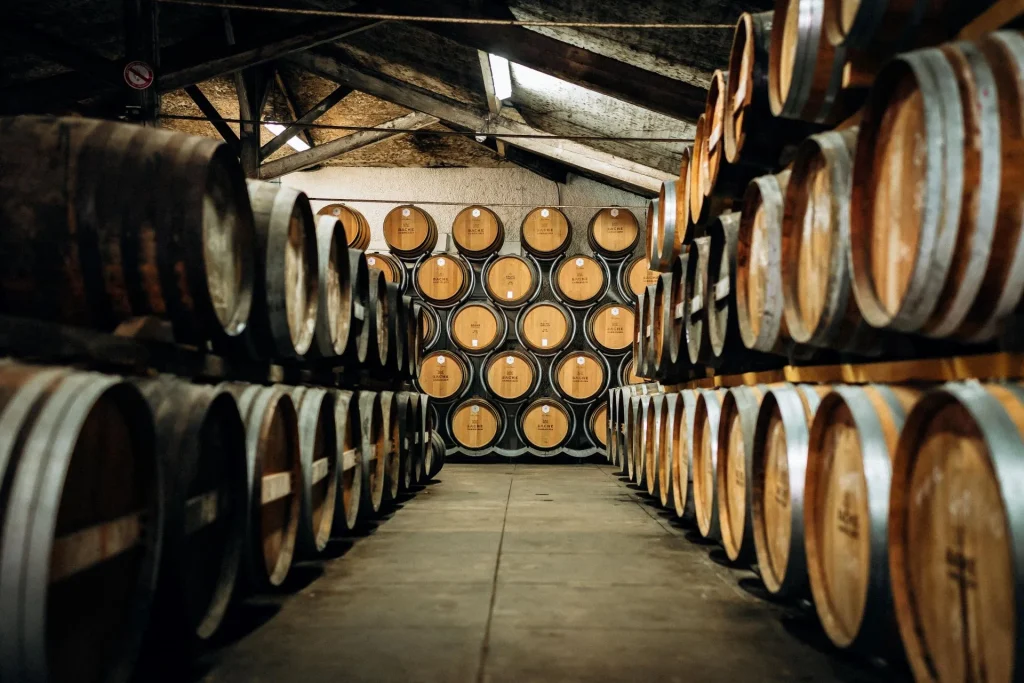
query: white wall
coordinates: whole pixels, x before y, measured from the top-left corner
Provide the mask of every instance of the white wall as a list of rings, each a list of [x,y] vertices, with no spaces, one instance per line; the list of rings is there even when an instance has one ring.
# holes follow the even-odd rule
[[[505,227],[506,251],[518,251],[521,223],[531,209],[538,206],[562,204],[587,207],[628,206],[644,226],[646,199],[628,192],[570,174],[565,184],[556,183],[521,168],[403,168],[327,167],[315,171],[294,173],[284,176],[281,183],[302,190],[311,197],[314,211],[329,203],[343,199],[365,199],[390,200],[386,203],[346,202],[364,214],[372,229],[371,250],[386,250],[382,229],[384,217],[395,205],[425,201],[451,202],[444,205],[423,204],[419,206],[435,219],[441,236],[449,234],[455,217],[463,207],[479,203],[495,211]],[[564,212],[573,228],[573,251],[586,243],[586,227],[598,208],[564,208]],[[440,236],[437,248],[444,248],[447,242]],[[499,204],[522,204],[526,206],[499,206]]]

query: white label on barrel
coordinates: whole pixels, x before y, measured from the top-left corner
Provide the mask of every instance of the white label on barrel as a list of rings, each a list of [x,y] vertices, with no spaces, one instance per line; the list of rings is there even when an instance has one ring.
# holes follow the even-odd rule
[[[475,219],[476,218],[480,216],[480,210],[478,209],[473,209],[472,211],[472,215]]]
[[[374,257],[370,257],[368,260],[368,264],[373,267],[376,263],[376,259]]]
[[[544,347],[548,346],[548,339],[546,338],[542,338],[541,341],[541,346]]]
[[[290,494],[292,490],[291,472],[286,471],[263,476],[261,483],[261,491],[262,489],[261,501],[263,505],[276,501]]]
[[[329,466],[329,462],[327,458],[321,458],[314,461],[312,469],[312,484],[316,484],[325,478],[328,474]]]
[[[720,301],[728,297],[730,290],[730,283],[728,278],[721,278],[716,284],[714,289],[715,291],[715,297],[716,301]]]
[[[681,302],[676,305],[675,309],[675,313],[674,315],[676,319],[682,318],[684,314],[684,302]]]
[[[541,212],[541,216],[545,218],[547,218],[550,214],[549,210],[547,209],[542,209]]]
[[[341,212],[341,209],[339,208],[336,208],[332,209],[332,215],[337,216],[339,216]]]
[[[405,217],[409,217],[411,214],[410,210],[406,208],[402,210],[402,216]]]
[[[473,339],[471,340],[471,344],[473,347],[477,347],[478,345],[478,341],[477,339]]]
[[[619,210],[617,209],[611,209],[610,214],[613,217],[617,217],[619,213]]]
[[[582,267],[584,264],[584,259],[580,258],[576,258],[575,265],[578,267]]]
[[[474,414],[479,413],[480,407],[476,405],[472,405],[474,406],[471,406],[471,412]]]
[[[443,258],[439,258],[437,261],[437,266],[442,267],[446,264],[446,260]]]
[[[507,293],[507,298],[512,299],[514,298],[514,293],[512,290],[508,290]]]
[[[585,359],[582,357],[578,357],[576,360],[576,361],[578,365],[582,365],[585,363]]]
[[[437,363],[442,365],[446,362],[446,358],[442,356],[439,356],[437,359]]]
[[[614,316],[618,316],[619,314],[619,308],[615,307],[614,306],[611,310],[611,314]]]
[[[185,517],[185,534],[189,535],[207,526],[217,519],[218,507],[218,494],[217,490],[213,490],[193,497],[186,502]]]
[[[545,405],[543,406],[542,407],[542,413],[547,414],[550,412],[550,407],[546,405]]]
[[[515,360],[513,356],[508,356],[506,359],[506,363],[510,365],[514,364]]]

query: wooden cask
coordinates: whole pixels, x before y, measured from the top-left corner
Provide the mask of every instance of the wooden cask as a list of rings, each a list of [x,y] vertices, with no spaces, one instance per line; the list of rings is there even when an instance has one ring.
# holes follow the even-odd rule
[[[639,361],[637,367],[638,374],[652,378],[658,376],[658,369],[655,360],[653,338],[653,327],[656,316],[655,304],[656,285],[649,285],[641,300],[637,302],[640,306],[636,329],[637,335],[637,342],[634,352]]]
[[[364,215],[357,210],[343,204],[329,204],[319,209],[316,215],[318,219],[324,216],[329,216],[334,218],[342,224],[347,247],[358,250],[365,250],[369,245],[371,237],[371,229]]]
[[[645,393],[630,396],[626,423],[627,427],[625,435],[625,458],[626,464],[625,471],[630,481],[636,483],[638,475],[637,468],[639,457],[643,452],[644,418],[649,406],[650,396]]]
[[[644,417],[644,430],[642,456],[642,463],[639,469],[642,474],[638,479],[638,483],[646,488],[648,495],[654,495],[658,488],[658,476],[662,454],[661,447],[661,428],[663,417],[665,393],[654,393],[648,405],[648,409]]]
[[[399,285],[404,291],[407,286],[408,277],[405,265],[400,259],[393,255],[385,252],[369,252],[365,254],[365,259],[368,266],[382,271],[386,280]]]
[[[303,479],[297,417],[294,403],[283,386],[265,387],[241,384],[225,385],[235,394],[246,429],[247,472],[249,477],[248,525],[243,556],[242,571],[250,590],[261,591],[282,585],[292,567],[301,509],[301,488]]]
[[[607,403],[608,430],[606,437],[606,460],[613,465],[617,465],[618,447],[618,435],[620,428],[620,419],[618,415],[619,411],[620,395],[624,390],[620,387],[616,387],[609,390],[609,397]]]
[[[1020,495],[1014,490],[1022,475],[1020,454],[1024,451],[1024,395],[1019,384],[982,384],[970,382],[948,384],[924,397],[908,417],[895,454],[889,514],[888,551],[894,601],[899,630],[914,677],[921,681],[1013,681],[1020,678],[1021,628],[1021,531]]]
[[[384,364],[385,370],[395,377],[403,377],[406,372],[406,363],[408,359],[408,331],[410,315],[406,308],[406,300],[412,300],[402,295],[397,285],[393,283],[386,283],[386,290],[388,314],[386,323],[388,340],[386,360]]]
[[[838,0],[775,0],[769,58],[769,101],[772,115],[822,124],[834,123],[847,114],[842,85],[842,74],[847,55],[846,48],[833,46],[824,36],[824,17],[830,5]]]
[[[133,671],[157,583],[166,501],[161,499],[160,467],[155,450],[153,416],[140,391],[116,377],[65,369],[5,363],[0,366],[0,422],[4,427],[3,456],[0,461],[0,600],[0,675],[6,681],[54,680],[127,681]],[[231,549],[215,549],[207,559],[216,574],[217,554]],[[231,520],[230,508],[226,508],[223,523]],[[83,625],[78,628],[60,628],[69,624]]]
[[[526,348],[539,355],[549,355],[562,349],[574,336],[575,320],[567,308],[554,301],[543,301],[532,304],[521,312],[517,320],[517,337]]]
[[[418,376],[419,367],[422,360],[422,340],[420,326],[423,304],[415,301],[408,295],[402,295],[403,307],[406,313],[403,324],[404,339],[406,356],[403,377],[414,379]]]
[[[450,307],[462,300],[472,289],[472,269],[464,259],[452,254],[440,253],[425,257],[416,265],[415,278],[416,288],[421,297],[430,304],[437,307]]]
[[[617,381],[620,386],[635,385],[642,384],[645,380],[637,375],[635,371],[633,355],[630,353],[624,356],[620,362],[617,373]]]
[[[821,399],[831,388],[825,386],[782,384],[771,388],[764,397],[758,414],[754,436],[751,479],[752,516],[756,556],[762,582],[769,593],[779,597],[799,596],[807,592],[807,564],[804,539],[804,487],[807,464],[810,425]]]
[[[612,207],[599,210],[590,221],[587,234],[588,242],[594,251],[612,259],[624,257],[631,254],[638,242],[640,233],[638,221],[630,209],[619,207]]]
[[[587,338],[597,350],[606,354],[616,354],[623,353],[631,348],[635,327],[635,311],[630,307],[615,303],[605,303],[594,308],[587,316],[586,325]]]
[[[461,403],[452,411],[450,428],[453,439],[459,445],[468,450],[480,450],[487,449],[495,445],[500,438],[504,429],[503,412],[497,407],[488,401],[480,398],[472,398]]]
[[[706,130],[707,144],[701,146],[702,156],[699,161],[702,187],[705,195],[711,195],[713,191],[721,191],[723,185],[719,183],[719,171],[729,165],[724,156],[727,101],[727,74],[720,69],[716,69],[713,73],[708,89],[704,113]]]
[[[1021,37],[1014,32],[1002,32],[987,39],[985,51],[966,41],[898,56],[880,74],[864,111],[854,161],[850,224],[850,240],[854,293],[861,311],[870,325],[933,336],[979,341],[993,338],[998,320],[1018,306],[1024,278],[1020,233],[1021,198],[1013,189],[1021,136],[1006,122],[1020,119]],[[906,165],[908,157],[921,162]]]
[[[472,365],[458,353],[442,350],[438,350],[425,355],[421,364],[420,375],[418,379],[419,385],[423,392],[436,400],[445,400],[460,397],[468,388],[472,380]]]
[[[428,479],[433,479],[441,470],[445,462],[446,450],[446,446],[443,437],[436,431],[432,431],[430,435],[430,456],[429,461],[430,467],[428,470]]]
[[[224,143],[153,128],[79,118],[20,116],[0,120],[0,225],[0,310],[7,314],[108,330],[131,317],[153,315],[172,322],[176,339],[183,344],[238,337],[250,319],[255,279],[253,215],[237,156]]]
[[[288,392],[297,408],[299,446],[302,477],[298,484],[301,488],[299,528],[296,539],[296,552],[299,558],[309,558],[318,556],[325,550],[333,529],[339,480],[338,473],[340,463],[338,458],[335,395],[326,389],[307,387],[291,387]]]
[[[906,387],[869,385],[862,387],[838,386],[821,401],[811,427],[804,495],[804,529],[809,579],[816,610],[828,638],[839,647],[898,653],[898,639],[889,582],[887,529],[893,457],[906,414],[921,393]]]
[[[692,471],[694,509],[699,531],[704,538],[720,541],[722,535],[720,524],[718,499],[717,474],[719,454],[719,443],[718,434],[724,392],[712,390],[699,390],[695,406],[693,438],[691,442],[692,456]]]
[[[419,442],[419,454],[417,460],[417,466],[414,470],[414,485],[424,485],[427,480],[429,466],[430,446],[430,432],[432,428],[433,414],[430,399],[426,394],[419,393],[417,405],[418,415],[416,422]]]
[[[663,508],[671,509],[673,505],[675,478],[674,467],[676,458],[682,457],[685,450],[685,441],[682,434],[683,420],[682,407],[679,394],[675,392],[667,392],[664,397],[657,427],[658,468],[657,473],[657,494]]]
[[[452,340],[459,349],[468,353],[486,353],[505,340],[506,322],[504,314],[491,304],[483,301],[472,301],[461,306],[452,313],[449,323],[449,332]]]
[[[348,343],[342,357],[358,363],[366,363],[369,349],[370,324],[369,291],[370,271],[363,252],[349,248],[347,252],[349,275],[349,293],[352,303],[352,315],[350,321],[350,326]]]
[[[513,308],[521,306],[533,299],[540,288],[540,270],[530,258],[516,255],[502,255],[486,263],[482,275],[487,295],[495,302],[504,307]]]
[[[515,401],[524,399],[535,391],[540,382],[541,374],[540,365],[532,355],[517,350],[507,350],[494,353],[485,363],[483,371],[485,385],[494,395],[505,401]]]
[[[605,267],[593,257],[582,255],[565,257],[552,271],[552,288],[560,300],[570,306],[588,306],[601,298],[607,288],[608,278]]]
[[[727,79],[725,127],[725,158],[732,163],[739,163],[771,172],[787,161],[791,149],[807,135],[821,129],[820,125],[776,117],[771,113],[769,93],[769,50],[772,32],[773,12],[743,13],[737,23],[731,48]]]
[[[668,271],[681,252],[684,244],[692,237],[688,232],[689,218],[686,177],[684,172],[680,179],[664,181],[659,192],[658,207],[660,214],[657,224],[659,230],[647,234],[652,246],[648,250],[647,257],[658,271]]]
[[[320,216],[316,226],[317,248],[318,292],[319,296],[312,349],[315,354],[324,357],[340,356],[347,348],[351,329],[354,304],[350,284],[350,263],[342,225],[334,217]]]
[[[383,450],[377,453],[383,460],[383,474],[382,501],[390,507],[398,497],[401,481],[401,430],[399,423],[409,418],[406,412],[407,405],[399,405],[396,392],[383,391],[378,394],[381,411],[383,443]]]
[[[717,502],[722,544],[728,558],[733,562],[749,563],[755,557],[751,494],[752,490],[751,481],[754,435],[758,411],[767,389],[765,385],[733,387],[724,393],[718,431],[718,460],[716,468]]]
[[[306,195],[290,188],[255,180],[246,180],[255,219],[255,260],[252,316],[243,340],[252,355],[259,359],[303,357],[313,344],[319,305],[319,287],[316,225]]]
[[[588,402],[604,392],[608,383],[608,373],[606,364],[601,357],[590,351],[569,351],[551,366],[553,384],[557,392],[570,401]]]
[[[419,330],[422,348],[428,349],[434,346],[438,341],[441,335],[441,323],[440,318],[436,310],[430,305],[424,303],[419,305],[420,309],[419,320],[417,324]]]
[[[453,223],[451,231],[452,240],[457,250],[466,258],[475,259],[485,258],[498,251],[504,243],[504,228],[498,216],[491,210],[482,206],[470,206],[461,210],[457,215]]]
[[[398,422],[399,432],[400,471],[399,476],[399,493],[404,494],[409,493],[415,481],[415,471],[418,466],[419,450],[419,393],[403,391],[396,394],[399,418]]]
[[[608,401],[599,404],[590,414],[588,420],[588,437],[593,445],[599,449],[607,449],[609,445]]]
[[[393,315],[398,313],[391,306],[396,285],[386,282],[381,272],[370,268],[370,273],[366,309],[366,325],[368,329],[367,342],[366,363],[373,367],[384,367],[387,363],[389,356],[389,347],[391,339],[389,326]],[[389,288],[391,288],[392,295],[389,299]]]
[[[690,244],[687,261],[686,284],[686,294],[684,304],[685,334],[688,356],[691,363],[708,365],[713,363],[715,358],[712,350],[708,318],[708,304],[711,297],[708,279],[708,268],[711,257],[711,237],[699,237]]]
[[[343,523],[348,530],[355,529],[359,520],[359,505],[363,475],[362,471],[360,419],[357,395],[350,391],[338,390],[335,393],[335,418],[337,455],[339,463],[339,492],[336,498],[336,523],[339,527]]]
[[[678,393],[677,414],[674,423],[675,447],[672,463],[671,503],[678,519],[695,519],[695,508],[693,490],[694,459],[696,404],[700,393],[696,390],[684,390]]]
[[[538,207],[530,212],[523,221],[521,228],[521,242],[524,249],[531,254],[540,259],[549,259],[558,257],[568,249],[571,243],[571,227],[565,215],[559,209],[547,207]]]
[[[636,296],[645,291],[647,286],[655,283],[660,275],[658,271],[652,270],[649,261],[646,256],[638,256],[623,262],[619,268],[617,282],[619,292],[624,300],[629,301],[634,300]]]
[[[685,341],[684,318],[685,306],[682,298],[685,294],[685,284],[683,275],[689,256],[676,259],[675,266],[671,272],[662,273],[654,288],[650,338],[653,348],[653,364],[659,377],[674,378],[690,366],[686,352],[680,355],[680,344]]]
[[[174,378],[133,380],[144,397],[155,420],[155,445],[160,467],[165,504],[161,559],[149,637],[166,645],[175,653],[193,648],[214,636],[222,622],[235,589],[247,523],[248,484],[246,470],[245,430],[234,395],[222,389],[194,385]]]
[[[555,399],[547,398],[540,398],[527,405],[521,414],[520,421],[520,428],[524,441],[530,446],[541,451],[549,451],[560,447],[566,443],[572,434],[572,415],[568,409]]]
[[[735,293],[737,321],[742,341],[748,349],[771,353],[786,353],[789,336],[784,319],[784,307],[782,291],[782,225],[785,193],[791,175],[788,169],[778,174],[758,177],[751,182],[744,197],[737,240]]]
[[[380,511],[383,502],[388,450],[388,430],[390,426],[386,423],[380,394],[368,391],[359,391],[358,397],[360,452],[362,480],[360,488],[359,517],[365,522],[375,517]]]
[[[432,217],[420,208],[410,205],[394,207],[386,216],[383,225],[384,239],[392,253],[403,259],[415,259],[432,251],[437,243],[437,227]]]
[[[688,190],[687,195],[689,202],[689,222],[694,225],[700,225],[705,214],[704,209],[705,196],[700,167],[700,161],[705,152],[707,141],[707,130],[706,115],[702,113],[698,118],[695,125],[694,142],[690,152],[689,165],[687,173]]]
[[[788,266],[781,269],[785,320],[788,333],[796,342],[848,352],[873,353],[879,349],[879,336],[862,318],[853,295],[849,267],[849,224],[852,166],[852,154],[856,143],[857,127],[838,132],[820,133],[809,137],[799,146],[784,199],[781,262]]]
[[[826,6],[825,21],[826,34],[831,43],[871,54],[872,63],[880,64],[893,54],[951,39],[972,19],[993,4],[992,0],[982,0],[978,2],[966,2],[962,0],[936,0],[927,3],[917,2],[903,3],[886,0],[838,0]]]
[[[735,288],[736,259],[740,214],[735,212],[721,214],[713,220],[708,230],[711,240],[706,276],[706,295],[704,303],[708,338],[714,359],[713,364],[718,367],[730,361],[741,361],[743,355],[748,357],[752,354],[744,354],[744,348],[739,333],[734,294]]]

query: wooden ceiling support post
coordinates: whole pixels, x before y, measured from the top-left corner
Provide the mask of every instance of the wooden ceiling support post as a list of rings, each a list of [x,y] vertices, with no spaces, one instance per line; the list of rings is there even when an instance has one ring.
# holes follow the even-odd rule
[[[305,132],[308,137],[307,141],[311,148],[315,146],[306,126],[316,121],[353,90],[345,85],[340,85],[328,95],[300,117],[296,116],[294,122],[288,126],[279,134],[263,146],[260,150],[261,157],[266,158],[282,147],[293,137],[301,132]]]
[[[160,109],[160,94],[156,81],[160,71],[160,45],[158,27],[158,0],[123,0],[123,16],[125,36],[125,81],[121,87],[127,91],[126,102],[126,112],[129,117],[137,120],[146,125],[157,126]],[[132,78],[137,85],[133,87],[129,83],[129,69],[138,74]],[[140,88],[146,77],[146,67],[148,67],[148,84]]]
[[[191,85],[184,87],[185,91],[202,112],[209,120],[228,145],[232,147],[237,156],[239,153],[239,139],[233,130],[224,120],[213,104],[204,95],[197,85]]]

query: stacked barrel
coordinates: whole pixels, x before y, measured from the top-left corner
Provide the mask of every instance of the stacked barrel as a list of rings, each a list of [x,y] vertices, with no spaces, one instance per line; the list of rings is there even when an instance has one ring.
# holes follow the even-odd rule
[[[246,180],[227,145],[162,130],[84,119],[21,117],[0,120],[0,313],[5,319],[5,350],[28,348],[12,339],[21,333],[47,342],[29,354],[77,366],[0,362],[0,543],[0,678],[7,680],[128,680],[144,650],[154,671],[178,670],[217,633],[236,597],[281,589],[296,561],[321,558],[331,539],[365,527],[440,471],[446,452],[435,436],[429,398],[408,386],[420,364],[420,306],[365,261],[370,229],[361,214],[339,204],[326,207],[315,217],[305,194],[285,186]],[[110,365],[108,347],[136,355],[137,378],[78,369]],[[173,362],[178,355],[199,360],[194,376],[158,374]],[[80,339],[86,342],[55,353],[52,339]],[[361,373],[368,369],[380,389],[368,391]],[[236,380],[262,376],[263,384]]]
[[[494,210],[475,204],[459,210],[451,226],[449,251],[438,251],[436,223],[423,208],[399,205],[388,213],[383,234],[389,251],[366,254],[370,267],[379,264],[388,280],[402,287],[421,308],[418,335],[424,350],[418,379],[421,390],[431,397],[438,425],[449,446],[468,456],[529,454],[548,456],[564,453],[582,458],[606,448],[607,407],[600,399],[609,386],[641,381],[632,370],[631,354],[636,313],[630,302],[652,274],[641,252],[641,225],[629,207],[611,207],[595,212],[586,227],[587,242],[573,247],[572,228],[566,215],[556,207],[538,207],[526,213],[518,227],[519,243],[509,240],[508,228]]]

